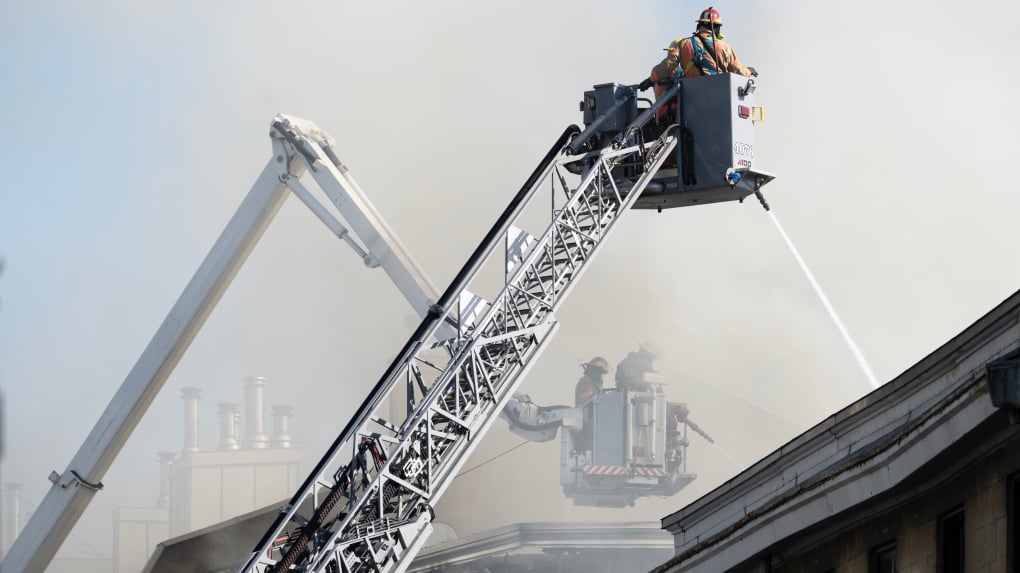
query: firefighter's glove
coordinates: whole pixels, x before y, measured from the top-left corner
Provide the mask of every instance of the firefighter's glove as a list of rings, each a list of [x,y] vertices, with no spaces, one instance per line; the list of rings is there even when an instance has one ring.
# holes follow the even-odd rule
[[[747,70],[748,69],[751,76],[756,77],[758,76],[758,73],[754,67],[752,67],[748,66]]]
[[[652,86],[654,82],[649,78],[645,78],[638,86],[639,90],[643,91],[648,89]]]

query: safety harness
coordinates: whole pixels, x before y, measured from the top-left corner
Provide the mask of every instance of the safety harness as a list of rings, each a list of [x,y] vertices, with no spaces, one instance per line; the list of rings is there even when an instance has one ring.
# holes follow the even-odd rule
[[[714,58],[706,61],[706,56],[707,52],[704,45],[697,34],[695,34],[686,40],[691,43],[693,55],[690,61],[685,64],[682,68],[677,68],[676,77],[686,77],[688,72],[696,65],[703,75],[715,75],[720,72],[715,68],[719,65]],[[709,39],[709,42],[714,42],[714,39]]]

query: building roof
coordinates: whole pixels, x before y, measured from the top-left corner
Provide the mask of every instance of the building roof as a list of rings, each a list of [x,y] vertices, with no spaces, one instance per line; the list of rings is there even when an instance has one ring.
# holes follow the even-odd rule
[[[888,499],[897,487],[922,480],[926,464],[951,452],[975,459],[1008,437],[1002,432],[986,432],[984,447],[953,448],[960,440],[994,416],[1007,416],[990,401],[984,372],[988,363],[1016,351],[1020,344],[1020,290],[941,347],[891,381],[819,423],[724,484],[684,508],[661,519],[663,527],[675,535],[676,555],[652,573],[682,570],[724,571],[754,558],[778,542],[811,531],[812,527],[835,515],[867,506],[873,508],[884,497]],[[1016,437],[1015,426],[1007,435]]]
[[[159,544],[142,571],[146,573],[171,573],[182,572],[233,571],[249,556],[256,543],[269,528],[287,499],[220,523],[167,540]]]
[[[668,556],[673,546],[671,537],[654,523],[640,522],[585,523],[579,522],[540,522],[536,523],[520,523],[482,532],[426,548],[413,561],[409,572],[439,571],[467,564],[476,564],[487,559],[501,560],[512,555],[531,554],[546,554],[559,551],[565,552],[584,550],[636,550],[647,553],[651,550],[661,550]]]
[[[588,550],[611,551],[635,550],[647,555],[647,565],[639,570],[645,570],[672,554],[673,539],[654,522],[622,522],[600,523],[548,522],[544,523],[521,523],[491,530],[427,547],[415,558],[409,569],[410,573],[441,570],[446,567],[473,566],[488,559],[500,561],[508,556],[518,562],[525,555],[540,557],[557,551],[572,552]],[[255,543],[270,525],[278,513],[281,502],[222,523],[165,541],[159,545],[143,571],[147,573],[234,571],[249,554]]]

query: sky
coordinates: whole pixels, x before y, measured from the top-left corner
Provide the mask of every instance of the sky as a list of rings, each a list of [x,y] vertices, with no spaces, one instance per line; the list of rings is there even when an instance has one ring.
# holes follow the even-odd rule
[[[635,84],[645,77],[671,39],[688,34],[702,5],[685,1],[435,2],[46,2],[9,0],[0,14],[0,160],[5,175],[0,194],[0,383],[6,407],[0,481],[22,483],[27,507],[43,499],[51,469],[62,472],[270,156],[268,122],[280,111],[313,120],[335,137],[339,155],[436,285],[443,289],[565,125],[582,121],[576,107],[584,90],[605,82]],[[889,381],[1020,288],[1018,257],[1020,198],[1009,178],[1020,120],[1013,101],[1020,82],[1011,71],[1020,51],[1010,39],[1020,8],[1015,2],[718,1],[728,40],[744,63],[760,72],[756,97],[767,117],[756,129],[758,167],[779,174],[765,195],[881,382]],[[560,311],[561,329],[520,389],[542,403],[568,403],[583,360],[602,354],[615,364],[645,339],[658,341],[671,398],[689,403],[692,419],[717,438],[717,447],[694,440],[689,453],[697,481],[673,498],[643,500],[627,511],[574,508],[558,493],[558,442],[524,446],[461,478],[440,504],[438,515],[464,533],[520,521],[657,519],[678,509],[869,390],[867,381],[765,212],[754,201],[627,215]],[[289,199],[126,445],[64,550],[109,554],[111,511],[122,505],[153,505],[157,495],[157,451],[181,449],[184,437],[181,387],[202,387],[202,445],[215,448],[215,403],[241,401],[244,375],[268,377],[267,402],[294,406],[293,434],[311,468],[416,325],[411,312],[381,271],[369,271],[297,201]],[[466,466],[499,454],[520,440],[497,424]]]

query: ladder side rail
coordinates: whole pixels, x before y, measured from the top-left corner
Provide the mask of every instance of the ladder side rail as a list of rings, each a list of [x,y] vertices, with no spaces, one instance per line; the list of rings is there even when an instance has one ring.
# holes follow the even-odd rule
[[[451,317],[460,293],[476,274],[506,233],[511,223],[537,190],[537,185],[553,167],[553,163],[560,151],[581,130],[573,125],[567,127],[499,217],[496,222],[442,295],[426,318],[422,321],[396,356],[373,389],[288,504],[283,507],[272,525],[256,546],[240,571],[264,571],[275,562],[269,557],[274,542],[294,520],[303,501],[310,497],[317,500],[317,488],[329,482],[332,475],[330,468],[345,446],[352,442],[358,429],[364,426],[373,412],[379,407],[400,375],[405,373],[407,366],[441,326],[441,322],[456,323]]]
[[[0,569],[33,573],[43,572],[97,491],[102,488],[101,480],[163,385],[279,209],[287,195],[287,188],[279,181],[277,162],[270,160],[213,246],[65,470],[62,475],[50,474],[53,484],[24,529],[5,556]],[[299,175],[303,167],[295,163],[286,166],[294,176]]]
[[[472,398],[482,408],[477,408],[473,419],[475,423],[465,428],[467,439],[460,440],[449,448],[448,458],[452,458],[435,476],[435,490],[428,500],[422,500],[425,504],[436,499],[449,484],[458,468],[462,465],[482,434],[495,419],[497,414],[512,394],[513,389],[521,378],[520,374],[534,362],[526,356],[512,366],[519,366],[516,372],[502,373],[503,382],[490,401],[483,401],[479,395]],[[380,508],[384,502],[379,493],[385,491],[383,482],[388,474],[389,465],[396,457],[390,457],[386,467],[377,473],[370,488],[366,488],[367,495],[360,498],[345,519],[343,524],[323,546],[327,548],[327,554],[320,556],[312,570],[317,571],[335,561],[346,569],[346,563],[353,563],[357,560],[343,556],[343,550],[361,543],[359,555],[373,555],[371,541],[376,540],[387,533],[394,534],[403,529],[404,533],[417,531],[417,535],[424,535],[425,528],[394,527],[389,532],[370,529],[364,523],[360,525],[353,523],[359,509],[365,506],[367,498],[377,495]],[[438,412],[434,404],[438,399],[449,394],[449,392],[435,392],[435,388],[440,387],[446,390],[451,382],[455,385],[462,383],[462,378],[457,374],[465,363],[463,354],[451,374],[443,376],[448,384],[437,383],[429,393],[430,398],[425,401],[415,417],[421,424],[415,433],[421,434]],[[605,231],[617,220],[619,215],[633,203],[674,144],[674,139],[656,157],[651,168],[624,201],[620,198],[619,193],[615,193],[617,210],[606,217],[603,228],[596,246],[601,245],[601,238],[605,238]],[[415,540],[399,539],[391,537],[383,544],[391,548],[398,546],[408,548],[416,545]],[[559,306],[573,281],[569,280],[563,287],[558,300],[553,301],[547,316],[551,317],[552,309]],[[342,534],[350,529],[367,531],[362,538],[353,540],[342,538]],[[530,351],[534,354],[542,347],[541,342],[548,339],[548,335],[535,338],[537,344],[531,345]],[[528,260],[533,264],[543,249],[536,248]],[[635,149],[626,149],[612,154],[618,156],[634,153]],[[500,307],[494,304],[490,309],[487,318],[492,321],[495,310]],[[544,236],[548,239],[553,236],[552,231],[560,221],[556,221]],[[608,162],[603,162],[604,175],[609,175],[611,168]],[[374,568],[388,564],[374,561],[368,564]],[[400,558],[393,562],[398,571],[407,565],[399,566]],[[527,274],[520,268],[516,276],[520,279]],[[573,275],[573,279],[580,277],[581,265]],[[480,339],[481,331],[477,331],[474,338],[477,343]],[[597,251],[595,247],[588,253],[587,260]],[[474,353],[480,353],[480,348],[469,348]],[[560,214],[568,214],[571,209],[563,209]],[[595,181],[595,175],[591,175],[589,182]],[[401,525],[405,523],[398,519],[395,523]],[[380,514],[374,513],[370,517],[377,518]],[[472,432],[476,435],[475,440],[470,437]],[[504,289],[502,297],[510,290]],[[575,207],[579,201],[571,201]],[[420,521],[423,512],[418,515]]]

